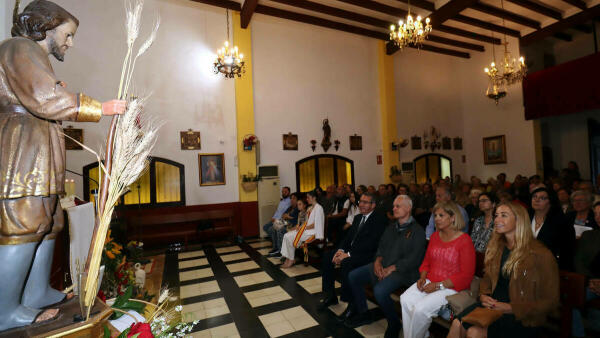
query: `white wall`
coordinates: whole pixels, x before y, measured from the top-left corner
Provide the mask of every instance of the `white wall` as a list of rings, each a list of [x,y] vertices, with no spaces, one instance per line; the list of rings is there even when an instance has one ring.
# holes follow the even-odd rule
[[[456,57],[442,55],[408,48],[404,50],[396,52],[394,59],[394,71],[398,133],[399,138],[409,139],[413,136],[418,136],[422,138],[425,131],[429,133],[432,126],[441,131],[443,137],[463,137],[463,118],[462,103],[460,99],[460,88],[457,84],[457,77],[461,75],[457,71],[461,61]],[[451,158],[453,174],[465,175],[465,166],[460,159],[465,151],[455,150],[439,150],[434,151]],[[422,139],[422,150],[412,150],[412,144],[400,149],[400,162],[412,162],[417,156],[432,152],[424,147],[424,139]]]
[[[12,10],[14,6],[14,1],[5,0],[0,2],[0,41],[10,37],[10,29],[12,25]]]
[[[262,165],[278,165],[282,184],[296,189],[295,162],[303,158],[324,152],[320,145],[323,136],[322,120],[328,117],[332,130],[331,140],[340,139],[340,149],[336,152],[332,146],[327,153],[346,157],[354,161],[356,184],[377,184],[383,182],[383,167],[376,164],[376,155],[381,149],[379,98],[377,75],[377,40],[257,14],[252,17],[253,58],[254,68],[254,94],[256,133],[261,142],[260,160]],[[289,133],[298,134],[299,151],[283,151],[281,135]],[[356,134],[363,136],[363,151],[349,151],[349,136]],[[314,153],[309,145],[312,138],[318,141],[317,149]]]
[[[536,174],[536,167],[533,122],[525,120],[521,85],[514,85],[509,87],[507,96],[501,99],[497,105],[490,99],[485,96],[488,80],[483,70],[491,61],[491,45],[487,44],[485,53],[472,52],[470,60],[463,60],[460,72],[464,75],[458,77],[462,83],[461,88],[463,107],[464,131],[465,135],[464,144],[467,164],[466,168],[467,176],[476,175],[484,180],[501,172],[505,172],[511,182],[517,174],[528,175]],[[483,138],[496,135],[506,135],[506,142],[507,164],[483,165]],[[509,48],[513,56],[518,58],[519,52],[517,39],[509,38]],[[502,55],[497,49],[496,60],[501,61]]]
[[[157,12],[162,17],[161,26],[155,45],[140,59],[136,69],[136,94],[153,92],[146,111],[166,122],[158,136],[158,141],[152,155],[172,159],[185,165],[186,195],[188,205],[238,201],[238,179],[236,161],[234,82],[213,74],[211,67],[214,51],[222,45],[226,32],[224,11],[218,8],[183,0],[147,0],[145,4],[141,41],[146,37]],[[54,62],[56,74],[74,91],[80,91],[102,100],[115,98],[118,87],[122,60],[125,54],[123,5],[121,1],[89,1],[63,0],[58,2],[80,19],[80,26],[75,39],[75,46],[68,53],[64,63]],[[200,188],[198,173],[198,153],[225,153],[227,185]],[[97,149],[103,143],[110,121],[107,117],[97,124],[72,123],[75,127],[84,128],[85,143]],[[201,131],[202,151],[180,151],[179,132],[189,128]],[[95,158],[82,151],[67,151],[67,168],[79,172],[85,164],[92,162]],[[81,181],[77,179],[77,189],[82,189]]]
[[[575,161],[578,165],[582,178],[591,180],[590,167],[588,129],[587,121],[590,117],[598,121],[599,111],[589,111],[587,112],[551,117],[541,119],[543,134],[543,145],[551,148],[553,152],[553,165],[554,169],[559,170],[567,167],[568,161]]]
[[[424,131],[432,126],[441,130],[442,135],[452,138],[459,136],[463,138],[463,150],[439,150],[435,151],[453,159],[453,174],[459,174],[464,178],[474,175],[484,180],[501,172],[505,172],[511,180],[517,174],[531,175],[535,173],[535,153],[532,121],[525,121],[521,87],[517,85],[509,88],[507,96],[501,100],[498,106],[484,95],[487,85],[487,78],[482,69],[491,63],[491,45],[486,45],[486,53],[470,51],[471,59],[464,59],[422,51],[408,50],[396,53],[395,62],[396,93],[399,137],[406,138],[416,135],[422,137]],[[482,138],[496,135],[506,135],[507,164],[484,165]],[[409,146],[400,150],[401,161],[411,161],[416,157],[431,151],[427,150],[411,150]],[[518,43],[516,39],[509,39],[509,46],[514,56],[518,55]],[[502,55],[497,51],[496,58],[501,61]],[[466,163],[462,163],[462,155],[466,155]]]

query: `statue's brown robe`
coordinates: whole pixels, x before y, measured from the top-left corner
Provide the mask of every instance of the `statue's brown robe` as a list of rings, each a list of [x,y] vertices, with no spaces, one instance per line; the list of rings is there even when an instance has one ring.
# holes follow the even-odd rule
[[[38,43],[29,39],[18,37],[8,39],[0,43],[0,203],[8,200],[33,196],[44,197],[64,193],[65,166],[65,153],[64,138],[60,121],[97,122],[102,115],[100,103],[82,94],[71,93],[61,86],[54,73],[47,54]],[[23,229],[9,229],[15,225],[7,224],[0,224],[0,237],[8,235],[23,234]],[[10,223],[3,216],[1,223]]]

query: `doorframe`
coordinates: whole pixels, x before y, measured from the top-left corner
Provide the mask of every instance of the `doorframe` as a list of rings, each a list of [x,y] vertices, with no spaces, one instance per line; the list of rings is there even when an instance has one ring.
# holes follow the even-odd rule
[[[334,182],[338,182],[337,169],[337,159],[340,159],[349,162],[351,166],[351,177],[352,183],[351,185],[353,189],[356,183],[355,179],[354,161],[348,158],[342,156],[330,154],[318,154],[320,155],[315,155],[304,158],[296,162],[295,166],[296,170],[296,191],[300,192],[300,185],[299,168],[302,163],[315,159],[315,181],[316,187],[320,187],[319,177],[319,173],[318,158],[333,158],[334,160],[333,168],[334,172]]]

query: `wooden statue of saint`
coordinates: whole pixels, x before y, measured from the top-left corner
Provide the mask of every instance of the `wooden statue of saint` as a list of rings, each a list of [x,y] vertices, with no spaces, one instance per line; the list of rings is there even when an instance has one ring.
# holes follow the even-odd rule
[[[332,144],[330,140],[331,138],[331,128],[329,124],[328,119],[324,119],[323,122],[323,127],[322,127],[324,135],[321,145],[325,152],[327,152],[329,148],[330,148]]]
[[[65,144],[60,121],[97,122],[104,115],[123,114],[126,106],[125,101],[113,100],[102,103],[81,93],[74,93],[66,89],[66,85],[55,75],[49,60],[49,54],[63,62],[66,51],[73,46],[73,41],[79,22],[73,15],[54,3],[46,0],[36,0],[27,5],[22,13],[18,13],[19,1],[16,2],[13,18],[12,37],[0,43],[0,331],[52,319],[58,315],[58,309],[43,309],[65,299],[65,294],[51,288],[48,284],[56,235],[63,227],[63,213],[58,202],[60,194],[64,194],[65,166]]]

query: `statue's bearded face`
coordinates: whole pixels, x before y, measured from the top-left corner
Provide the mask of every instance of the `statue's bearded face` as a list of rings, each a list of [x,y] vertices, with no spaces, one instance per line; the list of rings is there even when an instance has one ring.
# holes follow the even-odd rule
[[[48,40],[49,51],[56,59],[60,61],[64,61],[64,57],[66,53],[67,49],[73,46],[73,39],[77,29],[77,26],[72,20],[68,20],[51,31],[47,31],[46,36]]]

